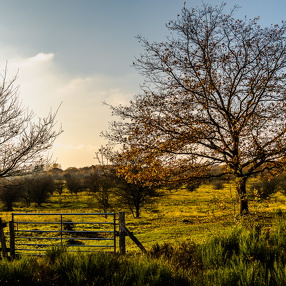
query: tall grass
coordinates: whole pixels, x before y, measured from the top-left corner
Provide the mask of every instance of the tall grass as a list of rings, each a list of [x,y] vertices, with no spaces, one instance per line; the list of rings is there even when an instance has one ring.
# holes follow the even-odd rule
[[[60,278],[58,280],[59,285],[131,285],[189,285],[187,279],[180,276],[174,273],[166,266],[155,261],[153,261],[145,257],[141,257],[136,259],[124,256],[104,253],[90,254],[89,255],[79,254],[74,255],[65,253],[64,255],[60,255],[53,265],[53,269]]]
[[[270,285],[286,285],[286,223],[279,218],[271,228],[265,228],[258,224],[251,227],[240,225],[225,233],[208,239],[205,243],[199,244],[192,242],[186,242],[175,245],[166,243],[153,245],[146,255],[136,253],[124,255],[102,252],[86,254],[78,253],[74,254],[67,252],[65,248],[53,248],[47,251],[45,256],[40,258],[34,257],[24,257],[18,260],[10,261],[0,260],[0,285],[88,285],[122,285],[134,285],[138,286],[145,285],[181,285],[212,286],[231,285],[250,286]]]
[[[173,285],[189,285],[188,278],[172,271],[170,267],[146,257],[140,256],[135,258],[126,256],[104,253],[83,254],[79,253],[75,254],[67,253],[65,249],[55,248],[48,251],[46,256],[41,258],[31,257],[25,257],[18,260],[10,261],[4,260],[0,261],[0,285],[32,285],[50,285],[73,286],[86,286],[93,285],[104,286],[143,285],[160,285],[164,286]]]
[[[29,257],[23,257],[23,258],[11,262],[6,260],[1,260],[0,263],[0,285],[39,285],[33,283],[33,280],[37,281],[37,275],[34,271],[38,272],[39,266],[38,260],[34,258]]]
[[[224,285],[282,285],[286,285],[286,225],[284,221],[281,221],[271,228],[264,228],[258,224],[250,228],[243,225],[237,226],[227,233],[212,238],[202,244],[190,244],[186,245],[182,244],[176,247],[167,244],[157,245],[153,246],[150,252],[150,256],[162,259],[166,261],[177,269],[180,268],[189,279],[190,285]],[[179,257],[185,257],[180,261]]]

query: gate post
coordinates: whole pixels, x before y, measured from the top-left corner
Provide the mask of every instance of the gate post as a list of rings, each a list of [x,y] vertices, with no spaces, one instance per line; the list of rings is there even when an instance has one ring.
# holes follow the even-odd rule
[[[13,259],[15,256],[15,236],[14,221],[9,221],[10,238],[10,255]]]
[[[3,257],[5,257],[6,259],[7,255],[7,251],[5,237],[3,227],[2,220],[0,217],[0,238],[2,250]]]
[[[126,253],[125,238],[125,212],[119,212],[119,249],[121,254],[125,254]]]

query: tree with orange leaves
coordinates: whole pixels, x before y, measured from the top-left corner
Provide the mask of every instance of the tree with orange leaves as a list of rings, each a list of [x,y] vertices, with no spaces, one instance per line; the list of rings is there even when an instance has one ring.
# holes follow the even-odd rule
[[[175,183],[181,184],[204,178],[229,174],[235,177],[237,191],[240,201],[240,214],[249,213],[246,186],[247,179],[252,175],[268,170],[274,170],[281,167],[281,160],[286,156],[286,58],[285,23],[264,28],[259,26],[258,19],[237,19],[233,17],[236,7],[228,15],[223,12],[225,4],[218,6],[203,5],[202,8],[190,9],[184,7],[176,20],[168,22],[167,26],[171,33],[166,42],[152,43],[140,36],[138,38],[146,51],[133,64],[146,78],[141,94],[137,95],[128,106],[112,106],[113,115],[121,117],[117,121],[111,122],[109,131],[103,134],[113,144],[120,144],[122,148],[113,154],[113,160],[118,166],[118,173],[131,181],[144,179],[146,184]],[[215,166],[224,166],[219,173],[213,171]]]

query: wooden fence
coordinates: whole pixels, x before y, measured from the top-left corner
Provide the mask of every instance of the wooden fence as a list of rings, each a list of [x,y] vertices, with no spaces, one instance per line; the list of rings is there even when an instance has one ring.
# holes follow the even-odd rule
[[[0,239],[2,256],[7,257],[9,252],[11,257],[24,254],[43,255],[48,248],[59,246],[65,246],[69,252],[75,252],[110,251],[116,252],[118,247],[121,254],[126,253],[126,236],[129,236],[144,253],[146,250],[136,237],[127,228],[125,224],[125,213],[121,212],[117,214],[113,213],[12,213],[12,219],[8,224],[4,224],[0,217]],[[4,231],[4,228],[9,226],[8,236],[9,238],[9,246],[7,246],[7,242]],[[119,242],[117,245],[117,238]]]

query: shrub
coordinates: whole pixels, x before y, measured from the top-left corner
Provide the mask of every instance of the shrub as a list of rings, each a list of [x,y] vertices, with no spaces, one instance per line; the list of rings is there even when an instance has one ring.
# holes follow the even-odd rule
[[[152,246],[152,247],[148,253],[149,256],[153,258],[159,258],[165,260],[177,270],[182,269],[186,269],[193,273],[198,273],[202,268],[202,259],[199,251],[199,247],[195,243],[191,242],[184,242],[175,247],[167,242],[162,245],[156,244]]]
[[[186,189],[191,192],[195,191],[196,190],[200,187],[200,183],[190,183],[186,185]]]
[[[264,180],[253,183],[250,188],[250,194],[249,192],[250,197],[255,198],[260,200],[264,200],[269,199],[269,197],[273,194],[278,191],[279,185],[279,181],[275,178],[276,179],[268,180]]]
[[[58,258],[59,259],[62,256],[67,254],[67,248],[64,246],[55,246],[46,250],[45,255],[45,259],[50,263],[54,264]]]
[[[38,174],[36,175],[26,176],[22,179],[21,183],[21,187],[25,190],[25,198],[27,206],[29,206],[30,202],[34,202],[39,206],[40,206],[47,201],[50,196],[53,192],[55,188],[54,182],[53,178],[49,175],[42,174]]]
[[[3,204],[5,212],[6,211],[13,211],[14,204],[22,199],[23,195],[23,192],[19,184],[19,181],[14,179],[15,180],[3,180],[2,184],[0,187],[0,200]]]
[[[18,260],[16,260],[12,262],[10,262],[6,260],[1,260],[0,263],[0,285],[5,285],[9,286],[13,285],[32,285],[30,286],[37,285],[41,285],[36,283],[35,274],[35,269],[39,268],[38,260],[35,258],[29,258],[25,257]]]
[[[66,231],[74,231],[75,229],[75,223],[72,222],[72,220],[67,220],[63,222],[63,230]]]
[[[225,181],[221,179],[222,180],[217,179],[215,181],[214,179],[211,183],[212,186],[214,190],[221,190],[225,187],[224,186]]]

